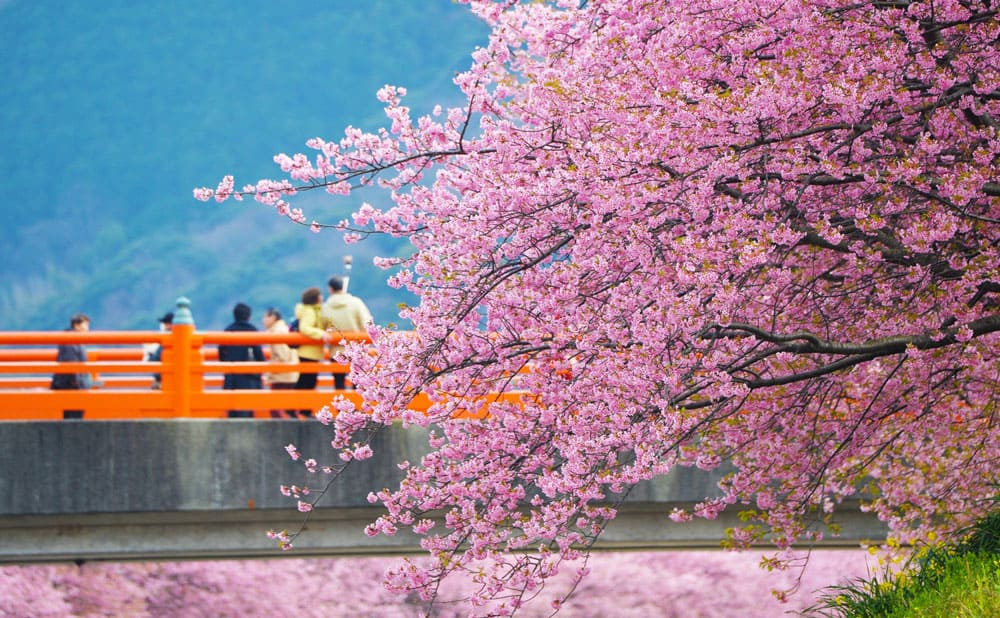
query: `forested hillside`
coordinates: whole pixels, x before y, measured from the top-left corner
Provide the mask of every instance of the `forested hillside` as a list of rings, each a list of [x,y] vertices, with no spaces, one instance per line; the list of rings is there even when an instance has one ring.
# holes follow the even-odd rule
[[[289,310],[305,286],[322,285],[348,252],[356,259],[350,289],[368,299],[379,322],[397,321],[396,304],[407,299],[384,285],[385,274],[371,266],[370,256],[396,251],[389,240],[347,247],[336,232],[313,234],[255,203],[202,204],[191,197],[194,186],[213,185],[226,173],[240,172],[237,183],[279,173],[276,167],[261,165],[278,152],[301,152],[308,137],[339,138],[347,124],[372,129],[384,122],[376,90],[387,82],[408,87],[415,112],[458,100],[451,76],[469,66],[469,53],[485,40],[486,28],[461,6],[445,0],[416,3],[398,0],[363,3],[264,2],[96,3],[81,1],[42,3],[15,0],[0,4],[0,72],[7,77],[0,95],[0,179],[6,203],[0,214],[5,238],[0,247],[0,330],[64,328],[70,313],[90,313],[97,329],[155,328],[155,319],[181,295],[189,296],[199,328],[220,328],[228,322],[232,304],[243,300],[255,308],[255,321],[268,304]],[[357,204],[315,197],[308,216],[330,221],[342,218]]]

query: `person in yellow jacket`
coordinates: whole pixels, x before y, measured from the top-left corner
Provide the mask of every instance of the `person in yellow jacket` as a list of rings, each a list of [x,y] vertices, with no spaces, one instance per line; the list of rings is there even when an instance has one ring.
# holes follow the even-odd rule
[[[311,287],[302,292],[301,302],[296,305],[294,310],[299,332],[312,339],[317,340],[317,344],[303,344],[298,349],[299,364],[317,363],[322,361],[324,356],[324,345],[330,341],[330,336],[326,331],[326,326],[321,315],[322,292],[318,287]],[[318,373],[300,371],[296,385],[296,389],[310,390],[316,388]],[[299,410],[300,415],[307,416],[312,415],[312,410]]]

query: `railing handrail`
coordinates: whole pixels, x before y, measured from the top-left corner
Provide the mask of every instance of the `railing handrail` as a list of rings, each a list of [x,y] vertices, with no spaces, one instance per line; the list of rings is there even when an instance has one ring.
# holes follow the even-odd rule
[[[95,344],[118,345],[153,343],[164,344],[172,339],[172,331],[88,331],[84,332],[63,330],[65,331],[0,331],[0,345],[30,345]],[[301,333],[271,333],[264,331],[195,331],[191,334],[208,344],[225,344],[234,345],[282,343],[304,345],[323,345],[320,341],[309,337]],[[354,342],[370,342],[371,338],[367,333],[355,332],[329,331],[333,344],[341,341]]]
[[[171,332],[151,331],[79,331],[64,330],[60,331],[0,331],[0,345],[45,345],[101,343],[106,344],[123,344],[162,343],[171,337]]]

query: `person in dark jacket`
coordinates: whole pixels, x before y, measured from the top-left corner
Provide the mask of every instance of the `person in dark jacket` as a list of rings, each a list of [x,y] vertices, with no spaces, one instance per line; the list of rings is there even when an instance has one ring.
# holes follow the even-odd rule
[[[265,359],[261,345],[219,345],[219,361],[224,362],[250,362],[254,361],[263,362]],[[242,374],[224,374],[223,389],[262,389],[261,374]],[[250,321],[251,308],[243,303],[237,303],[233,310],[234,322],[223,330],[230,332],[259,331]],[[240,417],[253,417],[252,410],[229,410],[228,414],[229,418]]]
[[[162,344],[154,343],[148,348],[144,348],[144,361],[157,362],[161,362],[163,349]],[[173,319],[173,312],[168,312],[159,319],[159,330],[163,332],[171,331]],[[158,390],[162,387],[161,382],[161,374],[153,374],[153,381],[152,388]]]
[[[67,373],[58,373],[53,375],[50,388],[54,390],[88,390],[92,384],[90,374],[86,373],[75,374]],[[56,362],[86,362],[87,354],[83,345],[77,344],[59,344],[57,351]],[[90,325],[90,318],[86,315],[81,313],[71,316],[70,325],[66,330],[70,332],[88,332]],[[63,410],[63,419],[83,419],[84,410]]]

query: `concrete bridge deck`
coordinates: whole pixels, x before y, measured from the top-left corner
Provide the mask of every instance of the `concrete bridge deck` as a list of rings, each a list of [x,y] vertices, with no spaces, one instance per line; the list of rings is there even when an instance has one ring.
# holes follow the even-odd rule
[[[373,445],[377,457],[354,466],[334,483],[319,509],[314,511],[293,552],[280,552],[265,533],[269,529],[296,531],[304,518],[278,490],[280,484],[314,485],[325,477],[311,474],[287,456],[282,446],[293,442],[307,457],[331,458],[331,429],[313,421],[173,419],[169,420],[80,422],[67,421],[0,422],[0,563],[27,563],[78,560],[146,560],[400,554],[419,551],[418,538],[402,531],[394,537],[365,537],[362,529],[381,512],[366,502],[368,491],[396,486],[401,474],[393,463],[403,459],[417,461],[427,448],[423,430],[394,427],[380,434]],[[673,524],[666,516],[674,506],[688,506],[713,493],[717,477],[700,471],[684,469],[635,489],[600,541],[598,549],[717,548],[726,528],[737,525],[735,511],[716,520]],[[837,519],[844,533],[825,542],[825,546],[857,547],[860,541],[885,539],[883,525],[846,504]]]

